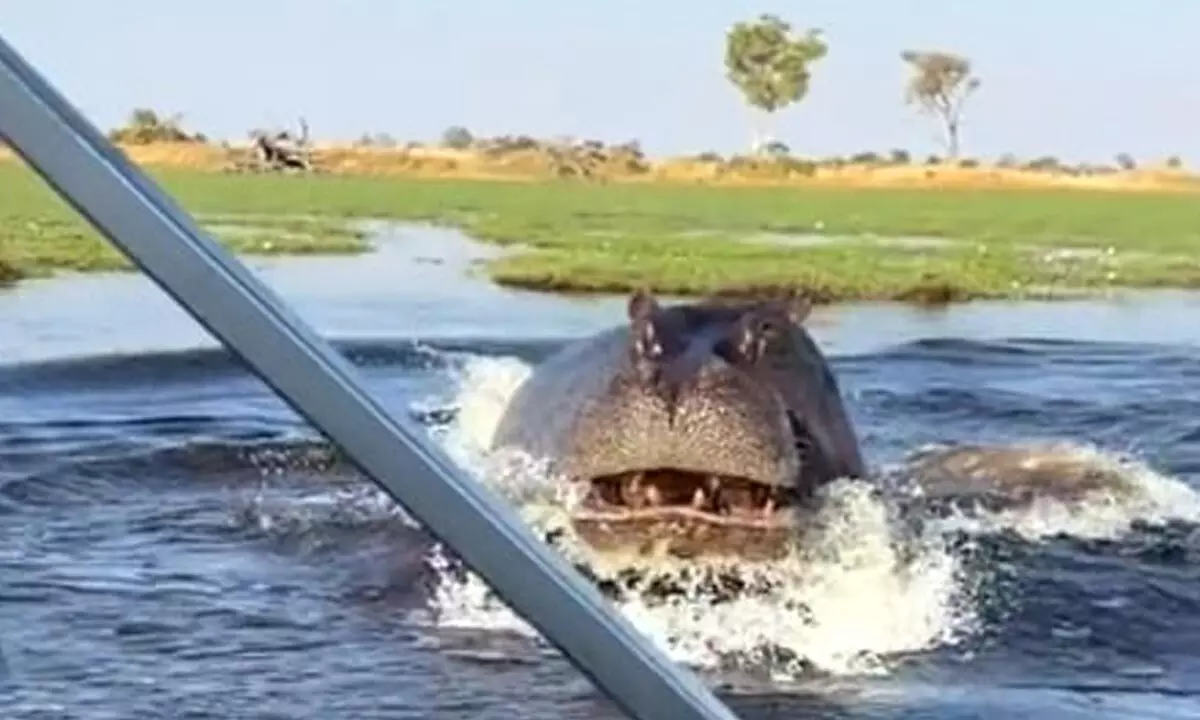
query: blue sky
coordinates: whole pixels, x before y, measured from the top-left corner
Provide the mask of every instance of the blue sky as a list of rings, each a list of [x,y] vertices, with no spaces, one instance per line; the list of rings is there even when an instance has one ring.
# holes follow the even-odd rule
[[[778,115],[773,134],[801,153],[830,154],[902,147],[921,154],[938,150],[933,124],[901,103],[905,69],[898,57],[901,50],[937,48],[971,56],[984,85],[968,107],[963,154],[986,157],[1051,154],[1070,160],[1106,161],[1122,150],[1149,161],[1175,154],[1200,165],[1200,3],[1181,0],[1048,0],[870,0],[784,2],[607,0],[603,2],[413,0],[215,0],[187,3],[138,0],[5,0],[0,32],[101,126],[112,127],[136,105],[183,113],[188,125],[216,137],[243,137],[250,127],[291,123],[303,113],[317,137],[349,140],[368,130],[414,140],[435,140],[447,125],[464,124],[477,134],[569,135],[615,141],[637,138],[651,154],[738,150],[749,145],[752,118],[722,74],[723,35],[730,24],[765,11],[779,13],[799,27],[825,30],[831,53],[816,67],[809,97]]]

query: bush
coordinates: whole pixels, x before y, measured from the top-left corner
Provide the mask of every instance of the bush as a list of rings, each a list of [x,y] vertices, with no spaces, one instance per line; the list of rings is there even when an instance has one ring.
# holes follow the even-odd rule
[[[462,126],[455,125],[448,128],[443,132],[441,142],[444,147],[455,150],[465,150],[469,149],[474,145],[475,139],[468,129]]]
[[[1062,166],[1056,157],[1050,156],[1042,156],[1026,164],[1024,169],[1036,171],[1057,171],[1062,169]]]
[[[178,114],[164,119],[153,110],[146,108],[136,108],[125,125],[114,129],[108,133],[110,141],[134,145],[173,142],[206,143],[208,139],[201,133],[189,134],[181,128],[182,117]]]
[[[388,133],[365,133],[353,143],[353,146],[363,148],[396,148],[400,144]]]
[[[731,158],[726,167],[731,172],[744,177],[771,179],[784,179],[795,176],[809,177],[815,174],[817,166],[814,162],[791,157],[766,158],[759,156],[736,156]]]
[[[869,151],[855,154],[850,159],[850,164],[865,165],[879,165],[884,163],[883,158],[875,152]]]
[[[784,142],[776,140],[772,140],[762,147],[764,154],[770,157],[778,157],[790,155],[790,147]]]
[[[817,163],[810,160],[804,160],[796,158],[787,158],[782,161],[790,174],[808,177],[815,175],[817,168]]]

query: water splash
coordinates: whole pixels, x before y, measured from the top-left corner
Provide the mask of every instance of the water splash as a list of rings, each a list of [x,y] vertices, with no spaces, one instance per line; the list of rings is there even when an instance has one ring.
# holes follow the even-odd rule
[[[695,586],[667,599],[631,594],[614,601],[618,610],[673,658],[703,670],[743,669],[769,675],[773,681],[797,679],[815,671],[834,675],[887,674],[895,657],[962,644],[982,629],[982,598],[988,593],[986,571],[968,570],[961,543],[955,548],[948,536],[1012,530],[1032,541],[1059,534],[1114,538],[1140,520],[1200,519],[1200,495],[1183,484],[1132,460],[1081,447],[1075,449],[1080,461],[1110,465],[1135,491],[1118,494],[1093,493],[1075,502],[1043,499],[1018,509],[958,513],[924,525],[918,533],[897,518],[895,505],[870,482],[839,482],[825,488],[818,532],[806,541],[806,549],[780,561],[738,566],[739,574],[766,579],[768,590],[714,605]],[[414,409],[440,413],[451,421],[430,428],[430,432],[469,474],[513,503],[538,535],[561,534],[557,548],[573,561],[587,564],[601,576],[635,560],[594,556],[571,534],[565,511],[576,501],[565,484],[553,482],[538,459],[485,450],[509,398],[530,370],[517,358],[463,355],[450,365],[455,387],[454,398],[428,397]],[[523,636],[536,648],[538,634],[499,600],[476,575],[463,572],[437,549],[428,560],[440,578],[428,601],[428,617],[435,631],[480,631]],[[270,515],[303,517],[307,526],[396,519],[397,512],[375,488],[360,485],[357,489],[322,490],[324,501],[309,498],[273,508]],[[679,569],[662,560],[650,570],[670,573]]]
[[[1107,489],[1097,488],[1075,499],[1040,497],[1026,505],[1000,510],[984,510],[977,508],[959,508],[935,524],[943,531],[977,534],[1010,531],[1030,542],[1064,535],[1086,540],[1114,540],[1129,532],[1135,524],[1162,525],[1173,521],[1200,522],[1200,493],[1179,479],[1162,474],[1135,457],[1113,453],[1091,445],[1055,443],[1048,445],[1028,445],[1031,460],[1051,452],[1067,472],[1076,473],[1087,471],[1114,479],[1116,486]]]
[[[620,611],[675,659],[705,669],[748,667],[778,676],[794,676],[815,669],[831,673],[886,672],[889,654],[921,650],[969,635],[975,621],[957,561],[938,538],[899,539],[888,505],[865,483],[847,482],[830,486],[815,552],[740,568],[739,572],[768,580],[768,591],[717,604],[702,601],[698,586],[665,600],[633,594],[615,601]],[[461,369],[456,419],[440,434],[447,447],[476,477],[518,504],[524,518],[540,533],[561,532],[560,548],[569,559],[588,562],[597,571],[611,570],[574,538],[566,523],[565,509],[574,500],[531,459],[512,453],[489,454],[485,450],[508,399],[529,370],[527,365],[513,359],[471,358]],[[439,554],[432,562],[444,570],[430,605],[438,627],[488,629],[536,637],[536,633],[494,596],[475,575],[450,572],[448,560]],[[668,561],[659,561],[653,570],[672,571]]]

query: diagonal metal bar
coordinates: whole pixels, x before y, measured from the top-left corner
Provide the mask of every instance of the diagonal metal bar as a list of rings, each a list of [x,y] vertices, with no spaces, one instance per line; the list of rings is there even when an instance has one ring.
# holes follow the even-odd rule
[[[365,473],[444,542],[626,712],[639,720],[737,719],[693,674],[675,665],[608,607],[600,593],[528,530],[514,511],[490,491],[465,477],[447,456],[431,445],[412,421],[389,414],[366,392],[353,368],[236,259],[206,235],[182,209],[118,151],[10,45],[0,37],[0,136],[62,197],[305,418],[345,450]]]

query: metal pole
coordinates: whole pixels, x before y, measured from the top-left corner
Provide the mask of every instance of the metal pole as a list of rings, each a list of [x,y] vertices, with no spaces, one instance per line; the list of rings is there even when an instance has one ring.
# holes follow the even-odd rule
[[[365,473],[457,554],[515,609],[630,715],[641,720],[736,719],[692,673],[676,666],[607,605],[598,590],[532,534],[513,510],[489,490],[465,477],[447,456],[429,443],[412,421],[387,413],[362,386],[354,369],[237,260],[205,234],[181,208],[117,150],[3,39],[0,37],[0,136],[62,197],[305,418],[348,453]]]

